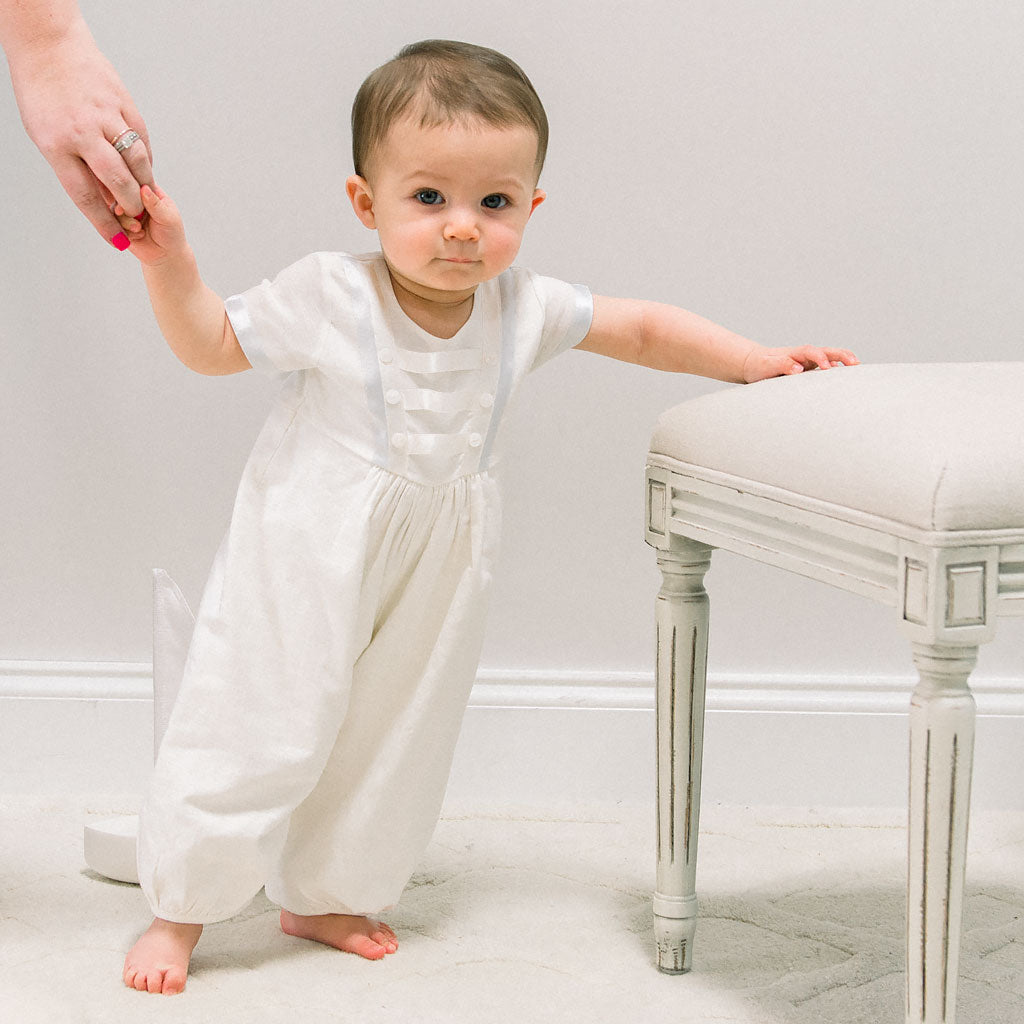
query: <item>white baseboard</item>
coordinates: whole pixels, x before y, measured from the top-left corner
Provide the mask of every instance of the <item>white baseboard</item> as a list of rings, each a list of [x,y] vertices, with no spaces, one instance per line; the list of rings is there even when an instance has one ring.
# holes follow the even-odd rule
[[[479,674],[461,736],[449,790],[449,808],[566,810],[612,803],[653,803],[654,751],[653,677],[643,674],[484,669]],[[906,710],[913,678],[892,676],[877,678],[730,675],[709,678],[704,763],[704,799],[731,803],[815,806],[900,806],[906,802]],[[152,678],[149,664],[0,662],[0,793],[142,792],[152,760]],[[1024,685],[1020,680],[979,677],[971,679],[979,711],[973,803],[986,808],[1024,809],[1024,786],[1019,785],[1019,751],[1024,748]]]

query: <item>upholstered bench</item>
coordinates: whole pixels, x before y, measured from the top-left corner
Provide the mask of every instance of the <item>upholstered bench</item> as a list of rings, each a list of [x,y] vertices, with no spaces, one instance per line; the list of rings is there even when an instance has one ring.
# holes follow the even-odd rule
[[[980,644],[992,639],[998,615],[1024,615],[1024,363],[870,365],[845,367],[731,387],[681,404],[662,415],[652,438],[646,476],[646,541],[656,548],[663,581],[657,601],[658,866],[654,905],[658,966],[669,973],[690,970],[696,919],[695,881],[709,606],[703,579],[716,547],[868,597],[894,608],[894,622],[909,639],[920,679],[910,698],[910,788],[906,1021],[916,1024],[954,1021],[975,715],[968,679]]]

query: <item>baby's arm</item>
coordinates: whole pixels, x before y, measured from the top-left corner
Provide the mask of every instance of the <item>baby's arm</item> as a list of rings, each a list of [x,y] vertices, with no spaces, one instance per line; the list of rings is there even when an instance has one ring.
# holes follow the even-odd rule
[[[202,281],[193,253],[186,240],[181,217],[173,201],[161,190],[143,186],[142,197],[147,217],[142,223],[125,215],[119,206],[115,210],[130,239],[130,250],[140,261],[154,312],[161,331],[175,355],[190,369],[206,375],[224,375],[249,369],[251,365],[240,346],[226,312],[223,300]]]
[[[853,365],[859,361],[849,350],[809,346],[766,348],[682,308],[647,301],[594,296],[594,314],[590,331],[577,348],[660,370],[689,373],[731,382],[746,383],[818,367],[826,369],[839,364]]]

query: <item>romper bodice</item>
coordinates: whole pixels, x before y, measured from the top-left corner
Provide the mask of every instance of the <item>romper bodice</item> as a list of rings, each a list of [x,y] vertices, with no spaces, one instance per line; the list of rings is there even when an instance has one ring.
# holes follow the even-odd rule
[[[478,290],[469,319],[453,337],[444,339],[431,335],[408,317],[397,302],[384,262],[374,265],[374,283],[379,292],[380,306],[392,329],[374,331],[383,417],[386,431],[388,468],[400,475],[425,482],[437,482],[478,472],[490,463],[492,423],[496,428],[495,402],[502,372],[502,335],[486,326],[499,320],[494,307],[499,294],[493,289]]]
[[[511,396],[528,372],[585,337],[593,312],[589,290],[514,267],[477,287],[469,319],[451,339],[438,338],[421,329],[400,307],[382,254],[352,256],[341,253],[314,253],[281,272],[277,278],[227,300],[226,307],[240,344],[253,367],[286,380],[260,446],[275,451],[282,433],[304,428],[395,474],[423,484],[438,484],[489,470],[495,462],[497,429]],[[321,446],[311,445],[312,457],[322,458]]]

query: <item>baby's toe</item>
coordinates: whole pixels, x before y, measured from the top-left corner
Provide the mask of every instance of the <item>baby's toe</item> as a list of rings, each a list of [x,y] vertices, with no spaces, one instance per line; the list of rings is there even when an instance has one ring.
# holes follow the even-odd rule
[[[350,937],[348,950],[368,959],[375,960],[383,958],[386,954],[384,946],[370,936],[357,934]]]
[[[165,972],[161,991],[166,995],[180,994],[184,989],[186,984],[186,971],[178,967],[171,967]]]

